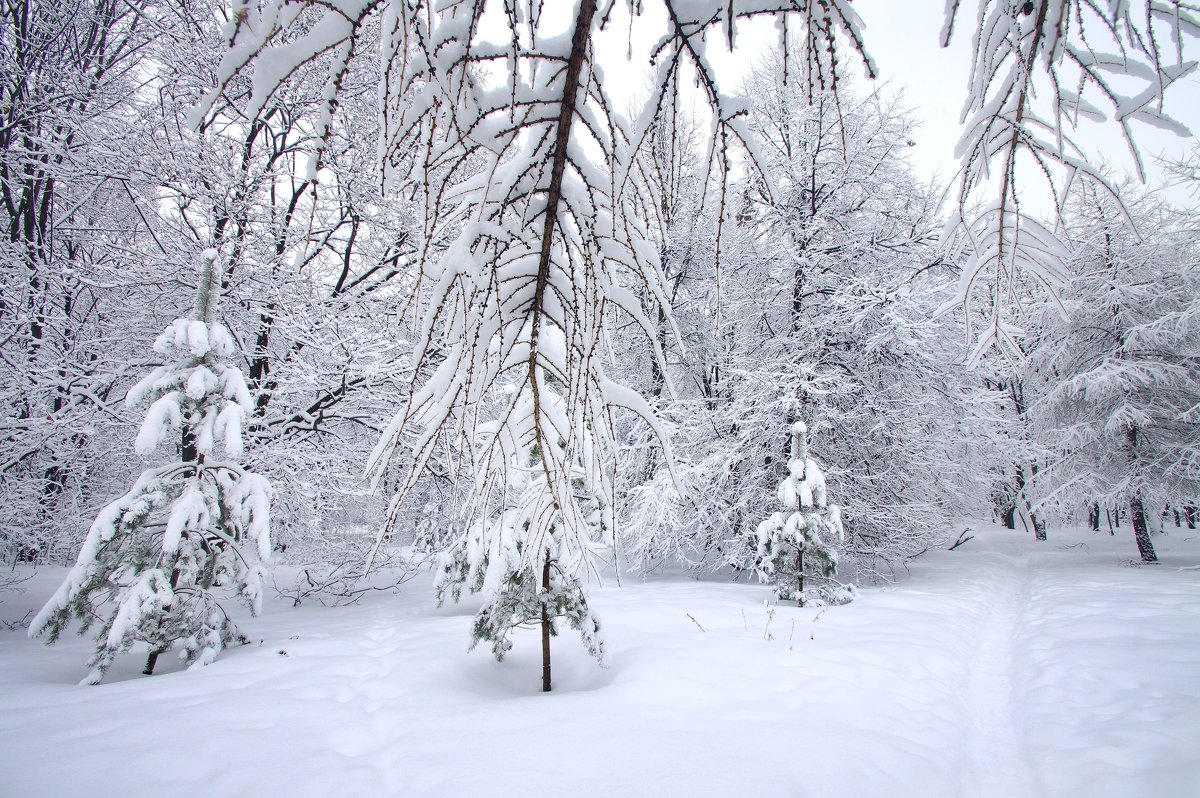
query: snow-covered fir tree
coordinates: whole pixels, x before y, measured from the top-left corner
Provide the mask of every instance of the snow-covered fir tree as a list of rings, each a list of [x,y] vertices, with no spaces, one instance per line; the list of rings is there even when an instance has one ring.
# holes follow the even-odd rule
[[[567,456],[563,448],[571,421],[564,398],[549,379],[540,386],[540,412],[535,412],[533,391],[511,392],[507,422],[481,425],[480,450],[498,455],[507,474],[489,471],[500,492],[498,511],[471,524],[464,536],[439,557],[436,585],[439,602],[448,596],[457,602],[464,588],[482,596],[483,603],[474,620],[470,650],[481,642],[490,643],[496,660],[502,660],[513,644],[510,636],[516,627],[540,626],[542,647],[542,690],[551,690],[550,638],[558,634],[558,619],[563,619],[580,634],[584,647],[603,667],[608,661],[600,620],[588,604],[580,575],[590,563],[591,549],[602,549],[612,542],[612,514],[598,485],[604,477],[585,465],[592,460],[587,454],[570,465],[570,495],[560,497],[547,476],[542,447],[556,447],[549,460],[560,461]]]
[[[807,427],[802,421],[793,425],[787,477],[778,485],[777,498],[782,508],[760,523],[757,529],[758,547],[757,570],[761,580],[773,584],[779,600],[794,600],[800,606],[849,603],[854,597],[854,586],[835,582],[838,554],[831,544],[833,539],[843,540],[844,536],[839,507],[827,501],[825,478],[820,468],[807,454]]]
[[[74,618],[83,623],[81,633],[100,625],[86,683],[98,684],[118,655],[143,642],[150,652],[144,673],[151,674],[159,654],[178,644],[182,660],[195,665],[210,664],[229,642],[248,642],[219,602],[216,587],[236,592],[256,615],[261,607],[261,577],[271,549],[269,526],[270,490],[267,481],[235,462],[242,454],[242,424],[253,405],[242,372],[228,361],[236,350],[227,328],[213,320],[219,284],[215,249],[202,255],[200,282],[194,315],[176,320],[155,340],[154,350],[166,359],[126,395],[128,404],[150,403],[134,445],[139,454],[148,455],[169,439],[180,443],[180,460],[145,470],[126,494],[101,510],[90,528],[72,571],[30,625],[30,636],[44,636],[53,644]],[[215,457],[219,446],[228,459]]]

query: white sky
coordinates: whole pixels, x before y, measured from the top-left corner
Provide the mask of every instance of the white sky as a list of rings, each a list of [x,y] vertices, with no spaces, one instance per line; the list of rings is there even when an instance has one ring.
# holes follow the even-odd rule
[[[944,178],[950,176],[955,168],[954,147],[959,136],[959,120],[969,74],[975,3],[966,2],[960,14],[951,47],[943,49],[937,44],[944,16],[944,0],[915,0],[901,3],[896,0],[856,0],[853,5],[868,28],[865,32],[868,47],[889,90],[903,89],[906,101],[923,121],[914,150],[917,166],[927,177],[940,170]],[[1092,163],[1108,163],[1116,172],[1134,174],[1134,164],[1119,130],[1112,124],[1088,124],[1076,137]],[[1152,162],[1157,155],[1179,160],[1196,144],[1195,135],[1185,139],[1136,122],[1132,126],[1146,164],[1148,181],[1152,185],[1162,182],[1162,173]],[[1168,90],[1166,112],[1194,131],[1200,131],[1200,79],[1193,74],[1184,85],[1177,85]],[[1188,198],[1181,194],[1173,198],[1182,203]]]
[[[911,153],[919,177],[928,180],[937,177],[943,185],[953,178],[958,163],[953,151],[960,134],[959,118],[965,97],[971,57],[971,36],[976,19],[976,2],[964,2],[950,48],[941,48],[938,40],[944,17],[945,0],[855,0],[853,6],[864,22],[866,45],[881,75],[872,88],[890,95],[903,94],[902,104],[911,109],[920,124]],[[620,2],[609,30],[597,40],[598,59],[607,78],[613,79],[615,101],[628,103],[646,91],[646,55],[665,27],[665,15],[656,3],[646,3],[646,14],[635,20],[631,29]],[[723,89],[734,94],[742,76],[760,51],[777,45],[778,35],[772,22],[742,24],[737,31],[737,51],[731,55],[714,41],[708,49],[709,58],[722,77]],[[1123,173],[1134,174],[1133,161],[1117,126],[1090,124],[1075,135],[1091,162],[1110,165],[1118,181]],[[1150,185],[1161,183],[1163,176],[1153,162],[1156,155],[1179,160],[1196,144],[1196,137],[1182,138],[1139,123],[1132,124],[1145,161]],[[1166,112],[1194,131],[1200,131],[1200,78],[1194,74],[1183,84],[1168,90]],[[1041,198],[1025,196],[1027,210],[1047,212],[1052,206],[1043,181],[1034,193]],[[552,12],[570,7],[565,3],[548,3],[543,22],[550,22]],[[571,20],[564,14],[552,25],[566,30]],[[1194,203],[1198,200],[1176,191],[1174,201]],[[631,35],[633,61],[625,59]],[[860,79],[859,88],[869,90],[873,85]]]

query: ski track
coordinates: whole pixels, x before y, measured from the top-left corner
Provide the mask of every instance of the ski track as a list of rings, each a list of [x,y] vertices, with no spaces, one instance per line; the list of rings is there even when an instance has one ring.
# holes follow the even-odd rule
[[[1022,630],[1022,619],[1031,578],[1028,559],[997,554],[990,578],[979,595],[986,608],[975,653],[968,665],[966,699],[967,708],[966,748],[971,763],[965,774],[973,780],[965,785],[964,794],[967,798],[1037,798],[1043,794],[1029,765],[1025,744],[1020,731],[1024,727],[1017,713],[1014,643]]]

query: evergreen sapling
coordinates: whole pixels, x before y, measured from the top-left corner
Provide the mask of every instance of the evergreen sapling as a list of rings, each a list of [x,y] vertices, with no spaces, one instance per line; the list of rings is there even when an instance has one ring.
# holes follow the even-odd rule
[[[202,256],[200,283],[194,316],[175,320],[157,339],[153,348],[167,360],[127,394],[129,405],[150,403],[134,445],[138,454],[149,455],[173,433],[180,434],[180,460],[145,470],[127,493],[101,510],[89,530],[75,564],[64,582],[30,625],[30,635],[54,643],[73,618],[82,622],[81,634],[100,625],[86,683],[98,684],[118,655],[143,642],[150,654],[144,672],[151,675],[158,655],[177,644],[183,661],[193,665],[209,665],[229,642],[249,642],[221,606],[214,589],[234,590],[256,616],[261,608],[263,564],[270,556],[269,510],[271,489],[263,477],[250,473],[236,462],[243,449],[241,431],[244,418],[253,406],[242,372],[228,361],[236,351],[228,329],[213,320],[219,282],[215,267],[216,251],[208,250]],[[218,446],[229,459],[215,457]]]
[[[495,658],[501,661],[512,647],[511,633],[518,627],[540,626],[543,660],[542,691],[550,691],[550,638],[557,635],[559,618],[579,632],[585,648],[604,667],[608,661],[600,620],[588,604],[579,574],[589,553],[578,549],[574,542],[584,539],[601,548],[611,536],[611,519],[593,479],[577,457],[572,466],[570,495],[557,498],[548,481],[533,429],[536,421],[531,390],[514,397],[507,425],[482,425],[484,436],[502,436],[481,442],[482,448],[497,442],[506,454],[509,471],[500,508],[494,514],[472,524],[464,536],[439,557],[435,586],[439,601],[459,599],[464,588],[482,596],[483,602],[473,622],[471,649],[483,641],[490,644]],[[562,424],[569,423],[564,399],[549,380],[541,384],[541,417],[549,420],[549,436],[544,429],[541,440],[557,440],[556,461],[564,457]],[[568,523],[577,527],[577,534],[565,534]]]
[[[854,586],[839,584],[835,578],[839,555],[830,543],[844,540],[840,509],[827,501],[825,478],[818,465],[807,456],[806,425],[797,421],[793,426],[787,477],[778,485],[777,498],[783,508],[760,523],[757,529],[757,571],[761,580],[772,584],[779,600],[794,600],[798,606],[844,605],[854,599]]]

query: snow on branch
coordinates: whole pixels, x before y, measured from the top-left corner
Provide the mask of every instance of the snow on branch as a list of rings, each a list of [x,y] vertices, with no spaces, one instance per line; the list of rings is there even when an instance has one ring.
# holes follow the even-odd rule
[[[1061,218],[1063,200],[1074,178],[1087,177],[1115,196],[1112,186],[1087,160],[1069,134],[1082,119],[1103,120],[1106,114],[1089,96],[1098,96],[1109,108],[1127,143],[1140,178],[1144,180],[1143,160],[1129,122],[1134,119],[1180,135],[1189,135],[1187,128],[1163,112],[1165,89],[1194,70],[1197,62],[1184,59],[1185,47],[1198,31],[1195,7],[1190,3],[1122,0],[1105,4],[1076,0],[979,0],[977,22],[973,35],[974,58],[962,117],[965,127],[956,151],[961,160],[956,215],[951,221],[944,240],[951,246],[967,238],[976,249],[965,261],[959,290],[942,311],[971,304],[973,287],[989,285],[990,322],[975,334],[974,360],[993,343],[1020,357],[1019,331],[1005,320],[1005,295],[1013,293],[1016,278],[1027,271],[1053,294],[1061,279],[1062,245],[1055,242],[1058,234],[1033,220],[1020,206],[1018,168],[1026,164],[1055,191],[1056,174],[1065,173],[1064,185],[1055,192],[1056,214]],[[948,44],[960,15],[962,0],[947,0],[942,45]],[[982,191],[997,198],[978,211],[969,211]]]
[[[745,101],[722,92],[705,49],[714,41],[733,48],[741,21],[775,16],[786,39],[789,18],[798,18],[816,68],[806,73],[822,88],[836,86],[835,39],[849,41],[872,76],[876,71],[864,49],[861,23],[846,1],[662,0],[669,27],[649,55],[658,73],[644,112],[632,126],[613,113],[608,84],[594,65],[593,34],[609,23],[618,3],[578,0],[567,31],[550,30],[538,2],[491,3],[481,0],[434,4],[412,0],[291,3],[269,0],[254,7],[239,5],[226,31],[231,47],[222,67],[223,82],[253,66],[252,114],[302,64],[323,57],[331,60],[328,102],[333,105],[346,42],[366,42],[366,20],[378,20],[381,61],[381,174],[390,186],[412,192],[425,208],[419,256],[425,300],[416,372],[427,374],[380,439],[369,465],[379,485],[387,465],[403,448],[406,464],[384,541],[399,507],[436,450],[446,443],[461,453],[476,476],[467,516],[485,517],[502,504],[512,459],[498,443],[516,416],[517,402],[530,399],[546,490],[560,509],[571,506],[573,476],[580,467],[591,474],[610,474],[616,459],[614,412],[623,407],[641,415],[665,443],[666,436],[646,404],[605,376],[612,320],[623,317],[645,332],[654,359],[663,360],[646,307],[667,306],[665,288],[645,210],[655,203],[639,152],[659,111],[676,101],[680,68],[691,64],[713,113],[713,159],[728,173],[727,147],[739,142],[753,153],[752,137],[744,130]],[[560,425],[549,424],[542,409],[543,396],[561,396],[569,418]],[[502,36],[482,30],[490,5],[502,11]],[[644,4],[628,2],[623,10],[635,17],[645,13]],[[542,556],[532,546],[524,555],[532,569]],[[579,550],[589,549],[582,530],[571,533]],[[420,154],[415,163],[394,157],[415,148]]]

